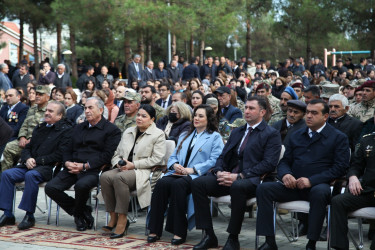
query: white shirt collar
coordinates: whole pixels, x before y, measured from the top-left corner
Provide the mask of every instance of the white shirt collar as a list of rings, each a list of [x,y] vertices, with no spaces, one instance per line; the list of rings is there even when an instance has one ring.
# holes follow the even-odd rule
[[[317,130],[315,132],[319,133],[323,130],[326,125],[326,123],[324,123],[324,125]],[[309,127],[308,132],[310,134],[313,132]]]
[[[247,130],[251,127],[252,127],[253,131],[259,124],[260,126],[260,124],[262,121],[254,125],[250,126],[248,123],[247,126],[246,130]]]

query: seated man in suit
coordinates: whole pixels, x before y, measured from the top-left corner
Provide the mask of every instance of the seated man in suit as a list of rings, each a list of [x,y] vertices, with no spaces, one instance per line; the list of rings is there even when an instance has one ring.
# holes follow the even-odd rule
[[[303,127],[305,127],[305,120],[303,119],[305,115],[307,105],[303,102],[298,100],[291,100],[287,102],[287,117],[279,121],[272,125],[274,128],[280,132],[283,146],[284,145],[286,145],[290,137],[293,132],[298,130]]]
[[[156,100],[156,104],[157,104],[162,107],[162,108],[166,110],[172,103],[172,98],[170,89],[170,85],[166,83],[163,83],[159,85],[160,99]]]
[[[285,202],[297,200],[305,200],[310,202],[310,206],[307,237],[309,240],[305,249],[316,249],[316,242],[319,238],[326,212],[326,208],[330,201],[331,196],[330,185],[331,181],[344,175],[346,170],[349,165],[350,150],[347,136],[326,123],[329,113],[329,107],[323,100],[317,99],[312,101],[307,105],[306,112],[306,123],[307,127],[299,129],[291,135],[286,151],[278,166],[278,182],[264,183],[258,186],[256,194],[258,209],[256,230],[258,235],[262,235],[266,236],[266,242],[258,249],[277,249],[275,237],[273,218],[273,202]]]
[[[17,140],[19,131],[26,117],[29,107],[24,104],[20,102],[21,95],[22,94],[15,89],[12,89],[7,90],[5,95],[7,104],[2,107],[0,111],[0,115],[9,126],[13,128],[13,133],[9,141]],[[6,144],[2,144],[4,145],[0,145],[0,157],[5,149]]]
[[[375,199],[374,195],[375,187],[375,134],[374,132],[366,135],[361,139],[359,148],[353,156],[351,166],[346,177],[349,179],[348,192],[336,196],[332,199],[331,216],[332,219],[331,224],[331,247],[335,249],[349,249],[349,241],[347,236],[348,230],[348,225],[347,221],[348,217],[348,213],[364,207],[375,207]],[[375,241],[373,237],[372,242],[371,249],[375,249]]]
[[[50,197],[70,215],[74,215],[74,220],[78,231],[83,231],[88,228],[92,228],[94,219],[91,214],[91,207],[86,205],[89,195],[91,189],[97,186],[99,180],[98,176],[102,166],[109,164],[114,153],[121,138],[121,132],[115,125],[111,123],[102,116],[104,105],[103,101],[97,97],[92,97],[87,99],[85,106],[85,111],[86,121],[75,126],[71,134],[71,140],[68,148],[63,154],[63,163],[64,169],[46,185],[45,190],[46,194]],[[68,196],[64,191],[70,188],[75,183],[75,198]]]
[[[231,94],[231,89],[225,86],[222,86],[217,89],[216,89],[215,93],[217,96],[220,103],[221,112],[224,117],[229,123],[233,123],[236,119],[244,117],[243,116],[241,110],[237,108],[230,104]]]
[[[196,221],[196,228],[205,230],[206,235],[199,244],[197,244],[193,249],[204,249],[216,247],[218,243],[213,229],[208,196],[213,196],[217,197],[227,195],[231,195],[231,217],[227,230],[230,235],[223,249],[240,249],[240,245],[238,239],[240,233],[246,206],[246,200],[255,196],[256,189],[260,182],[261,175],[274,171],[278,161],[281,149],[281,141],[279,133],[273,128],[267,125],[263,118],[266,112],[266,101],[260,97],[250,97],[246,103],[244,116],[247,124],[234,130],[231,134],[223,150],[211,172],[205,176],[199,177],[194,180],[192,186],[192,191]]]
[[[61,162],[63,152],[67,150],[69,146],[71,125],[64,119],[65,113],[65,107],[61,102],[51,101],[47,106],[44,118],[45,121],[34,129],[30,143],[27,144],[21,155],[21,164],[14,167],[3,172],[0,184],[0,191],[1,195],[0,202],[0,209],[4,210],[4,214],[0,219],[0,227],[7,225],[15,225],[15,218],[12,210],[14,195],[13,191],[15,183],[25,181],[25,187],[19,208],[27,212],[23,220],[17,227],[21,230],[27,229],[35,225],[35,220],[34,216],[39,188],[37,184],[48,181],[52,178],[52,172],[54,167],[57,162]]]

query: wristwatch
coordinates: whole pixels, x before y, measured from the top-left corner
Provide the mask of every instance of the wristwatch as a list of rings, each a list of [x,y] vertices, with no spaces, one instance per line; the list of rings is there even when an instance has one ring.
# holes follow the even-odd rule
[[[241,180],[242,178],[241,174],[239,173],[238,172],[237,179],[237,180]]]
[[[85,163],[83,163],[83,168],[81,172],[86,172],[87,170],[85,166]]]

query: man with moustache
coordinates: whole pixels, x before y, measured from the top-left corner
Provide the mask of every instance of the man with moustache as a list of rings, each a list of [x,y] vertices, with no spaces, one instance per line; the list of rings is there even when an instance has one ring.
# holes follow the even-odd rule
[[[126,93],[125,91],[125,96],[121,98],[123,101],[124,114],[116,118],[114,124],[121,130],[122,134],[127,128],[136,126],[136,115],[140,106],[141,97],[140,94],[132,92],[127,91]]]
[[[156,113],[156,118],[155,123],[161,118],[164,116],[165,116],[165,110],[159,105],[155,102],[156,90],[154,86],[148,85],[146,85],[142,87],[140,92],[141,96],[141,104],[150,104],[155,109]]]
[[[309,240],[306,246],[306,250],[316,249],[316,243],[319,239],[326,212],[327,206],[330,202],[331,195],[330,182],[344,175],[349,165],[350,152],[347,136],[330,125],[326,123],[329,115],[329,107],[323,100],[317,99],[309,102],[306,109],[306,114],[305,118],[307,127],[300,129],[293,133],[286,147],[286,151],[277,168],[279,182],[264,182],[258,186],[256,194],[258,209],[256,230],[256,234],[266,236],[266,242],[258,249],[263,250],[271,250],[278,249],[276,244],[273,217],[274,207],[274,202],[286,202],[298,200],[305,200],[310,202],[310,206],[307,237]]]
[[[280,110],[273,113],[269,122],[267,123],[272,126],[274,124],[287,116],[287,108],[288,110],[287,102],[290,100],[298,100],[298,97],[293,88],[289,86],[287,86],[284,90],[281,95],[279,104]]]

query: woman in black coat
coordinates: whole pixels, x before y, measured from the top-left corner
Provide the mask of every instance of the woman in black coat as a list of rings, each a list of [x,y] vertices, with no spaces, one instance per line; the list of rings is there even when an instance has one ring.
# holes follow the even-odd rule
[[[165,132],[167,139],[177,141],[182,132],[188,131],[192,119],[191,110],[188,105],[182,102],[174,102],[168,107],[166,111],[166,115],[158,120],[156,126]]]

